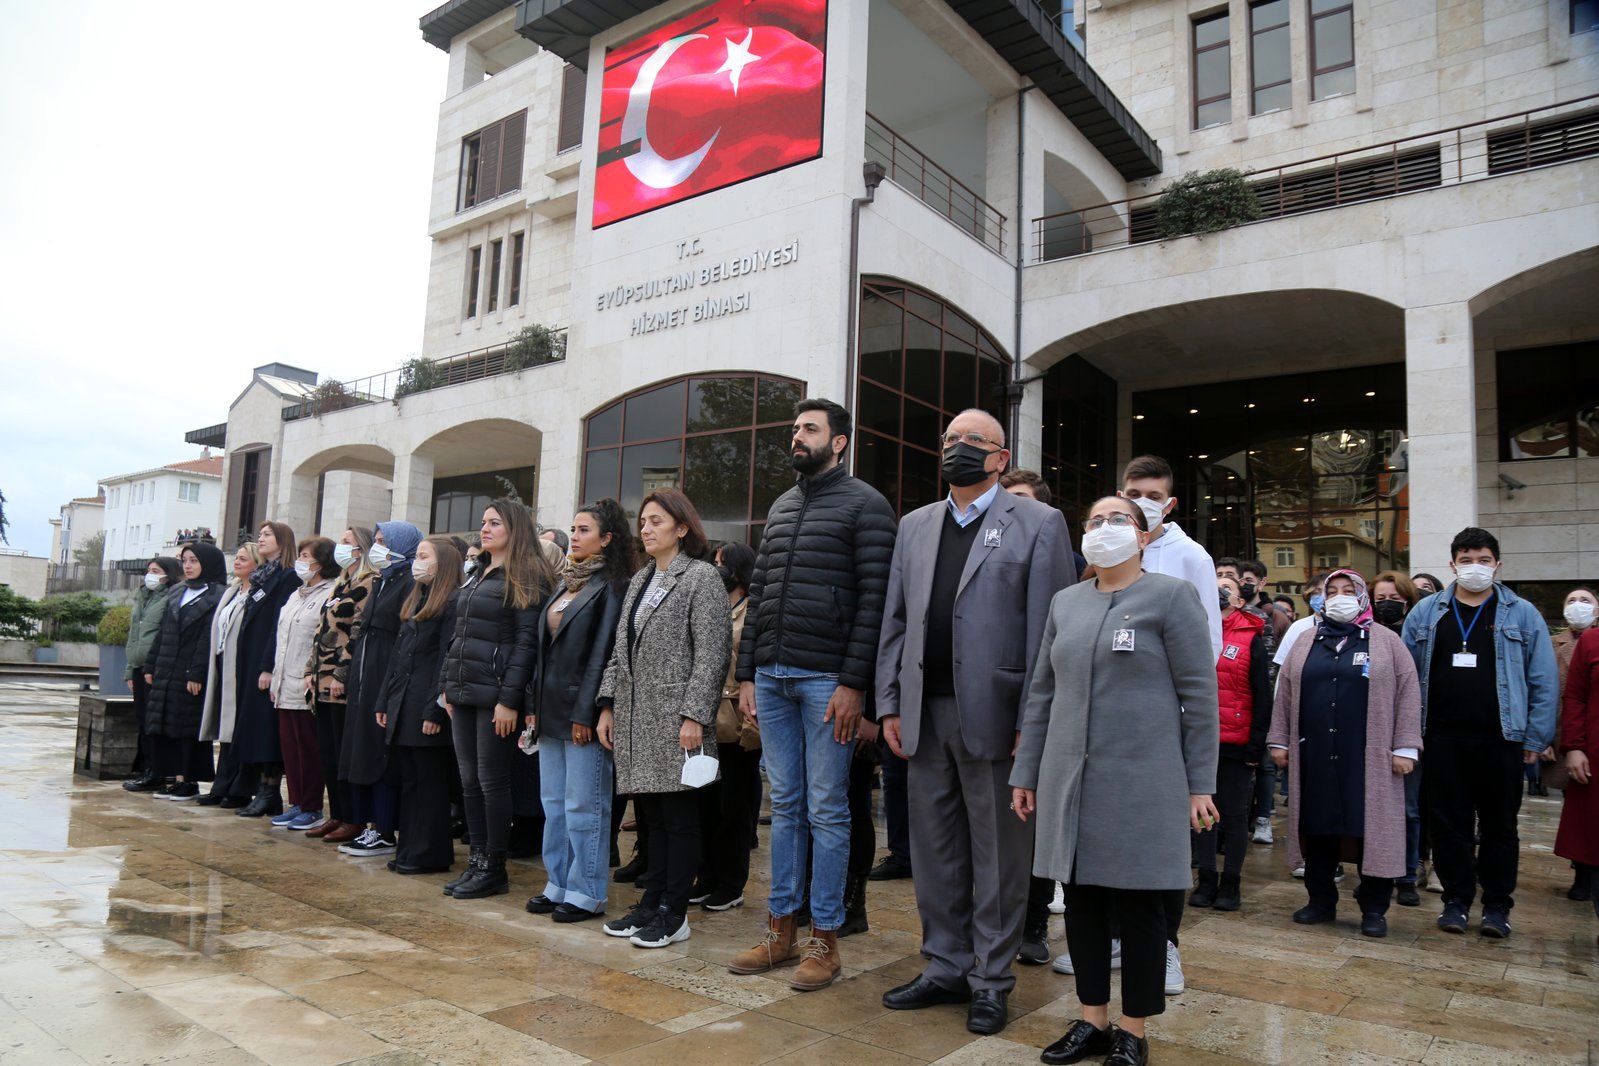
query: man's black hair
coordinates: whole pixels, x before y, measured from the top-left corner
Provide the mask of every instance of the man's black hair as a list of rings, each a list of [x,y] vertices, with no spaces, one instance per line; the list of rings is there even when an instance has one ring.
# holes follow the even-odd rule
[[[829,427],[829,440],[838,436],[844,436],[847,440],[853,437],[853,420],[849,412],[842,406],[835,402],[822,398],[811,397],[802,399],[796,403],[794,410],[795,417],[807,412],[821,411],[826,414]]]
[[[1500,558],[1500,545],[1495,536],[1484,529],[1477,527],[1466,527],[1456,534],[1451,543],[1450,552],[1452,559],[1463,551],[1486,549],[1490,551],[1497,562]]]

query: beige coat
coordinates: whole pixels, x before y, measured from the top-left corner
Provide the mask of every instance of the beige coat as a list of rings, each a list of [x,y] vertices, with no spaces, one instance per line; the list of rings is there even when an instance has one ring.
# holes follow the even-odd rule
[[[240,627],[244,616],[244,605],[241,598],[248,586],[235,581],[226,587],[213,617],[205,694],[205,704],[199,736],[200,740],[231,743],[235,723],[237,694],[237,651]]]
[[[270,690],[275,707],[291,709],[310,709],[311,703],[307,695],[307,688],[314,672],[313,652],[323,607],[334,587],[333,580],[325,580],[314,586],[303,585],[291,594],[279,614],[276,638],[276,652]]]

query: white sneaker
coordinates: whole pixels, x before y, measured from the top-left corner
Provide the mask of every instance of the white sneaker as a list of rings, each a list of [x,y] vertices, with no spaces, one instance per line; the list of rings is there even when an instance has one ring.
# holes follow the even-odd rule
[[[1265,817],[1255,818],[1253,834],[1251,838],[1254,843],[1269,845],[1274,844],[1274,839],[1270,819]]]
[[[1170,996],[1180,995],[1185,990],[1185,981],[1179,953],[1177,946],[1168,942],[1164,991],[1165,995]]]
[[[1075,974],[1075,968],[1068,951],[1062,951],[1053,961],[1052,968],[1056,973],[1071,975]],[[1120,938],[1113,938],[1111,942],[1111,970],[1118,970],[1122,969],[1122,946]]]
[[[1052,900],[1048,905],[1048,913],[1058,915],[1064,914],[1065,910],[1064,893],[1063,886],[1057,881],[1054,888],[1054,894]]]
[[[1339,884],[1343,883],[1345,879],[1345,870],[1343,864],[1338,864],[1335,868],[1334,881]]]
[[[349,855],[363,855],[368,853],[367,847],[378,835],[375,829],[367,828],[355,840],[339,845],[337,850],[341,853]]]
[[[1438,876],[1435,868],[1428,868],[1427,873],[1427,878],[1425,887],[1428,892],[1441,894],[1443,891],[1443,886]]]
[[[1300,879],[1304,879],[1305,875],[1305,866],[1302,864],[1293,869],[1291,873],[1294,878]]]

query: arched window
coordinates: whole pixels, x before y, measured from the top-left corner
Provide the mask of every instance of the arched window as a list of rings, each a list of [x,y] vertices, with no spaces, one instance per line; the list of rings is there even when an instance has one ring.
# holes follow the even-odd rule
[[[585,418],[583,503],[611,495],[634,519],[644,497],[659,488],[680,487],[694,503],[712,541],[741,540],[756,544],[772,502],[795,483],[789,454],[794,404],[805,395],[802,382],[752,372],[684,377],[654,384],[614,401]]]
[[[880,490],[901,515],[940,497],[940,436],[953,416],[966,408],[981,408],[1006,421],[1004,406],[995,389],[1004,382],[1007,359],[994,339],[954,308],[929,293],[885,279],[874,279],[863,282],[860,321],[860,367],[856,422],[855,474]]]

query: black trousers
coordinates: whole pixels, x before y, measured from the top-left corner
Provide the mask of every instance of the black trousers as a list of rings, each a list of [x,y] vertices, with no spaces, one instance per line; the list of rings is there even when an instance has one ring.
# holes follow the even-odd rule
[[[454,761],[453,751],[447,746],[411,747],[397,745],[391,749],[392,761],[398,764],[400,783],[399,795],[397,863],[425,867],[449,867],[454,860],[454,842],[450,832],[450,768]]]
[[[749,876],[751,843],[758,818],[760,797],[759,751],[745,751],[733,743],[718,746],[721,780],[698,791],[702,845],[701,884],[710,889],[742,894]]]
[[[131,691],[137,729],[137,752],[131,768],[136,773],[154,770],[151,755],[151,744],[145,733],[147,706],[148,686],[145,682],[142,668],[134,670],[131,682]]]
[[[1308,835],[1301,838],[1301,848],[1305,863],[1305,886],[1310,904],[1331,910],[1337,906],[1338,894],[1335,879],[1336,868],[1339,863],[1344,838],[1337,836]],[[1392,897],[1394,879],[1373,877],[1361,874],[1354,896],[1363,914],[1386,914]],[[1363,847],[1357,847],[1357,853],[1363,853]]]
[[[893,753],[884,739],[879,745],[882,753],[882,796],[886,827],[887,844],[890,854],[908,863],[910,859],[910,836],[907,782],[908,778],[908,762]]]
[[[213,778],[213,773],[210,743],[198,741],[192,737],[175,738],[151,735],[146,738],[149,744],[154,768],[158,776],[165,778],[183,777],[186,781],[195,782]]]
[[[1111,918],[1113,911],[1120,923],[1122,948],[1122,1015],[1143,1019],[1165,1012],[1166,920],[1168,891],[1115,889],[1074,883],[1065,884],[1066,908],[1065,920],[1068,948],[1074,966],[1078,1001],[1087,1006],[1109,1005],[1111,986]]]
[[[259,774],[239,762],[234,756],[231,743],[219,743],[215,774],[210,792],[214,795],[248,799],[253,798],[259,787]]]
[[[1442,884],[1444,901],[1469,909],[1481,884],[1483,908],[1510,910],[1518,876],[1519,842],[1517,820],[1523,792],[1523,759],[1521,746],[1495,735],[1465,736],[1435,730],[1428,734],[1425,756],[1424,786],[1434,868]],[[1481,842],[1474,846],[1474,829]]]
[[[1241,759],[1221,757],[1217,765],[1217,787],[1214,801],[1220,815],[1220,824],[1210,830],[1193,834],[1193,860],[1201,871],[1215,871],[1218,833],[1225,833],[1227,846],[1224,858],[1224,873],[1237,877],[1241,872],[1249,845],[1249,820],[1254,791],[1255,768],[1247,766]]]
[[[643,880],[645,890],[641,903],[648,908],[664,907],[677,916],[685,915],[702,854],[698,795],[692,789],[677,792],[637,794],[633,797],[639,820],[640,832],[648,832],[648,864]]]
[[[847,863],[847,876],[851,879],[865,878],[870,872],[876,850],[876,831],[873,819],[871,794],[877,766],[875,761],[860,754],[858,750],[851,763],[848,782],[847,800],[850,814],[850,845]]]
[[[347,823],[353,821],[348,783],[338,778],[339,754],[343,739],[346,708],[345,703],[317,700],[314,709],[318,742],[318,753],[328,798],[327,816],[332,820]]]
[[[463,800],[471,842],[484,844],[490,852],[502,855],[508,850],[513,809],[512,780],[516,758],[523,757],[517,746],[518,729],[503,738],[496,735],[493,724],[493,708],[456,705],[451,720],[455,751],[462,782]]]

